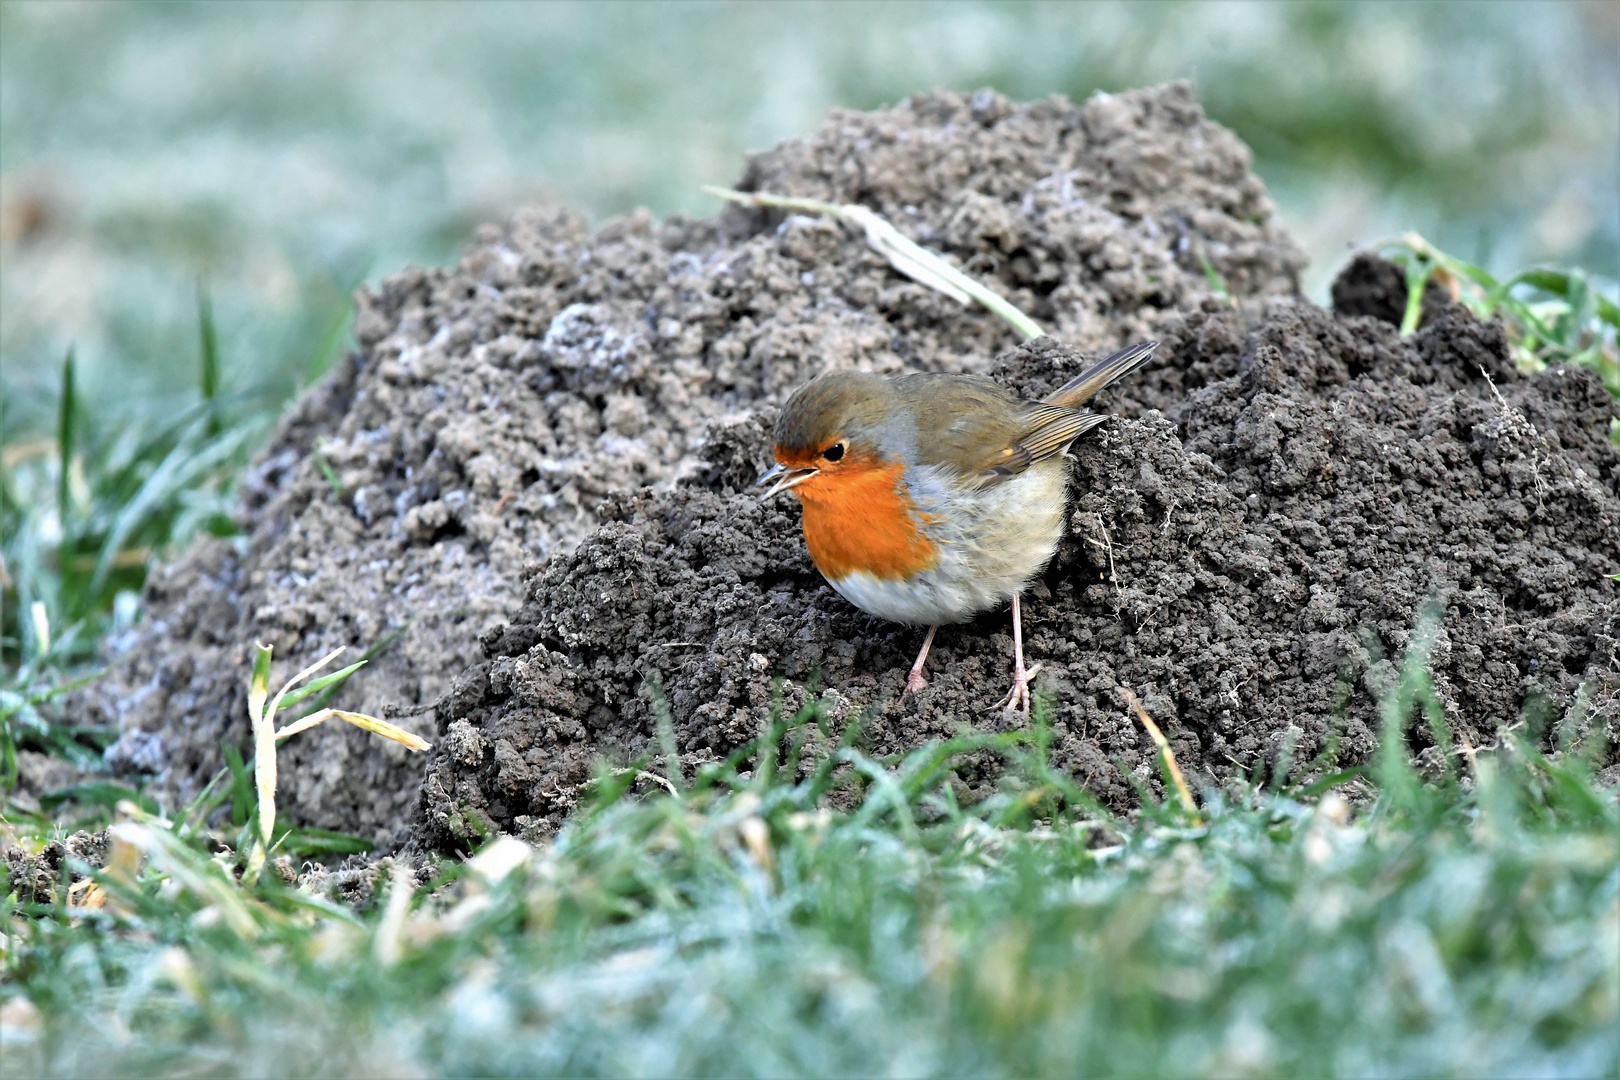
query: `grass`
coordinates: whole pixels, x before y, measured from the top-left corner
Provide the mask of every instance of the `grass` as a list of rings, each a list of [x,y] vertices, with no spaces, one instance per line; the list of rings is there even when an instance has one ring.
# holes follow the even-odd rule
[[[1442,251],[1415,233],[1381,245],[1380,253],[1406,270],[1408,301],[1401,328],[1403,336],[1415,332],[1422,315],[1422,299],[1428,283],[1433,279],[1483,321],[1500,316],[1508,332],[1510,350],[1520,370],[1531,375],[1556,362],[1589,367],[1597,372],[1611,394],[1620,399],[1620,304],[1604,295],[1583,270],[1530,269],[1499,279],[1482,268]]]
[[[199,533],[230,536],[233,482],[270,421],[266,398],[223,390],[208,296],[199,293],[197,406],[162,426],[118,428],[85,414],[71,353],[63,361],[54,437],[5,444],[0,736],[7,796],[0,840],[34,852],[80,828],[113,827],[111,856],[100,870],[64,855],[65,880],[38,893],[23,879],[0,905],[0,1045],[9,1074],[589,1073],[1334,1074],[1614,1074],[1620,1064],[1620,808],[1590,772],[1603,747],[1533,742],[1454,748],[1427,682],[1423,625],[1384,713],[1383,751],[1369,768],[1327,776],[1328,763],[1184,796],[1165,752],[1165,805],[1144,788],[1140,813],[1113,816],[1045,764],[1046,730],[960,738],[879,763],[846,742],[829,753],[814,709],[784,722],[726,766],[683,777],[676,759],[600,776],[591,802],[542,850],[501,838],[470,860],[376,863],[354,906],[283,880],[293,858],[362,852],[356,837],[276,826],[263,792],[263,735],[274,733],[267,684],[257,687],[260,758],[226,746],[227,766],[191,807],[169,808],[95,770],[111,732],[79,725],[53,703],[95,673],[106,642],[130,628],[147,567]],[[1412,237],[1396,250],[1418,295],[1434,274],[1482,316],[1502,315],[1522,368],[1563,361],[1594,365],[1614,389],[1615,308],[1575,272],[1536,271],[1500,281]],[[87,769],[84,779],[26,806],[14,792],[17,749],[45,751]],[[945,781],[958,754],[1000,753],[1010,767],[1000,795],[964,808]],[[1431,776],[1411,766],[1405,731],[1415,715],[1444,754]],[[286,694],[317,715],[348,668]]]
[[[162,422],[114,422],[87,414],[78,389],[75,354],[70,350],[62,361],[54,437],[6,441],[0,473],[0,518],[4,527],[5,603],[0,627],[0,662],[10,670],[69,666],[94,657],[99,640],[129,621],[116,619],[121,595],[137,593],[154,558],[203,532],[228,537],[238,532],[232,517],[235,480],[285,399],[258,386],[232,395],[221,392],[216,334],[207,294],[199,291],[199,399],[196,405]],[[22,615],[41,603],[54,634]]]
[[[201,535],[235,539],[236,483],[295,387],[279,376],[228,388],[210,294],[200,281],[196,293],[197,390],[194,403],[176,412],[93,409],[80,390],[77,356],[70,348],[61,363],[50,436],[10,421],[24,395],[0,397],[0,599],[0,790],[8,794],[17,782],[17,750],[30,749],[60,757],[83,769],[96,769],[117,731],[52,715],[52,702],[98,677],[112,644],[133,627],[140,614],[140,594],[150,568]],[[349,324],[345,313],[317,349],[317,377],[340,352]],[[7,813],[30,813],[7,802]]]
[[[1149,799],[1133,818],[1113,817],[1045,764],[1046,729],[931,743],[892,763],[871,762],[848,745],[797,768],[820,717],[809,709],[727,764],[632,795],[635,772],[602,773],[594,798],[547,848],[499,838],[468,861],[432,864],[420,884],[406,863],[381,864],[374,899],[355,912],[268,875],[247,886],[244,849],[126,806],[109,863],[71,895],[8,900],[0,1008],[9,1019],[7,1059],[28,1075],[726,1074],[1603,1075],[1620,1068],[1620,810],[1577,752],[1546,756],[1518,741],[1467,756],[1457,771],[1429,782],[1413,771],[1402,736],[1423,684],[1409,655],[1408,676],[1386,709],[1385,751],[1367,773],[1244,784],[1204,793],[1197,813]],[[1003,792],[971,808],[956,804],[947,773],[959,753],[1000,752],[1011,766]],[[854,808],[830,811],[826,795],[842,786]]]

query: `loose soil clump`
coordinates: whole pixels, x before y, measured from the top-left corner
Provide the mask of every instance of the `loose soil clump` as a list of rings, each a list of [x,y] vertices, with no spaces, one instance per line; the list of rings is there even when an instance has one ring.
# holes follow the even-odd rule
[[[80,831],[63,838],[52,840],[37,852],[31,852],[15,842],[9,831],[0,834],[0,866],[5,872],[0,881],[20,903],[50,904],[71,901],[71,889],[85,890],[91,882],[85,871],[101,869],[106,865],[111,846],[110,833],[105,829],[94,833]]]
[[[898,275],[855,235],[830,220],[734,209],[711,221],[654,220],[644,213],[608,222],[594,234],[572,213],[519,215],[508,227],[487,229],[455,270],[408,270],[360,296],[356,353],[301,400],[243,486],[243,542],[206,541],[151,575],[145,624],[120,648],[134,654],[86,703],[102,709],[122,730],[109,759],[122,771],[150,774],[172,803],[188,799],[221,765],[220,744],[246,745],[245,675],[252,642],[274,644],[278,668],[273,681],[338,645],[382,648],[335,704],[396,717],[429,735],[450,728],[452,713],[435,707],[467,669],[490,670],[479,640],[516,662],[513,648],[540,616],[517,614],[525,578],[544,581],[584,558],[609,558],[610,536],[665,563],[648,530],[667,506],[712,528],[735,528],[727,515],[759,513],[746,580],[799,582],[793,595],[813,598],[787,507],[756,508],[725,496],[758,463],[760,417],[803,381],[831,367],[982,372],[1014,342],[1011,332],[983,310],[965,308]],[[1187,86],[1018,105],[992,93],[930,95],[870,113],[836,112],[820,132],[752,159],[739,187],[863,204],[991,284],[1062,339],[1089,351],[1173,332],[1209,295],[1216,274],[1235,299],[1293,295],[1301,256],[1275,224],[1247,151],[1231,133],[1206,119]],[[336,724],[303,735],[281,751],[281,812],[290,820],[362,834],[385,844],[400,834],[417,799],[422,762]],[[616,658],[596,652],[559,663],[590,700],[561,753],[587,759],[599,746],[593,731],[624,733],[625,753],[640,745],[635,711],[610,721],[597,712],[641,692],[631,668],[652,648],[688,666],[712,655],[720,677],[685,681],[669,672],[684,731],[732,728],[745,681],[726,651],[674,645],[653,620]],[[1136,411],[1149,405],[1175,411],[1186,392],[1223,373],[1200,360],[1169,358],[1171,365],[1115,398]],[[828,682],[911,639],[893,628],[868,627],[868,645],[826,640]],[[570,795],[540,804],[513,798],[491,820],[554,819]],[[818,632],[845,634],[853,616],[831,602],[804,617]],[[542,752],[546,740],[496,738],[486,744],[501,759]],[[482,705],[464,680],[450,696],[463,723]],[[552,762],[523,763],[533,776],[576,775]],[[588,675],[594,664],[619,665],[617,682]],[[469,777],[483,767],[460,739]]]
[[[1075,446],[1067,537],[1024,605],[1027,655],[1045,665],[1034,686],[1052,702],[1053,761],[1116,807],[1134,799],[1130,776],[1156,785],[1152,748],[1121,704],[1115,687],[1131,686],[1167,733],[1184,771],[1208,784],[1336,747],[1341,763],[1364,762],[1375,746],[1379,703],[1398,679],[1401,654],[1426,603],[1444,613],[1430,660],[1455,744],[1488,747],[1524,715],[1534,726],[1569,718],[1568,738],[1616,737],[1620,710],[1620,609],[1611,575],[1620,567],[1620,456],[1606,438],[1616,406],[1592,371],[1558,368],[1524,380],[1513,374],[1502,328],[1441,303],[1409,340],[1382,320],[1274,302],[1254,321],[1213,302],[1166,329],[1163,365],[1141,393],[1197,383],[1174,407],[1118,420]],[[655,696],[666,699],[684,769],[720,759],[824,686],[833,730],[864,716],[863,749],[891,755],[964,729],[999,730],[1027,719],[989,710],[1009,683],[1011,646],[1005,612],[941,630],[930,658],[930,686],[913,699],[900,694],[922,632],[869,618],[835,595],[808,561],[792,499],[762,503],[743,487],[770,456],[764,415],[729,429],[713,471],[675,489],[611,497],[594,534],[531,578],[519,617],[481,639],[489,658],[457,681],[423,789],[417,837],[431,848],[462,849],[493,829],[547,836],[575,805],[598,757],[621,763],[656,755]],[[1004,354],[995,374],[1031,398],[1059,385],[1086,361],[1046,338]],[[988,762],[964,764],[952,779],[962,800],[982,798],[999,779]],[[1359,259],[1341,283],[1350,294],[1385,276],[1386,266]],[[1435,757],[1423,733],[1413,747]]]

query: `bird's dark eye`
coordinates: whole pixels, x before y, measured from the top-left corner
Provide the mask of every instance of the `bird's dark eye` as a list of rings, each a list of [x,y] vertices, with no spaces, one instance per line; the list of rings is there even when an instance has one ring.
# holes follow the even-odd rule
[[[838,462],[844,455],[845,451],[845,447],[844,443],[840,442],[834,444],[823,452],[821,456],[826,460],[830,462]]]

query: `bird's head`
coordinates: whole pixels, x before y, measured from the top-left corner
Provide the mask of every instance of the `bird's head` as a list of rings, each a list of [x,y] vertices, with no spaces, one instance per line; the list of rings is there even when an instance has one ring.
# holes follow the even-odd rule
[[[894,409],[894,393],[888,380],[880,376],[841,369],[825,373],[796,391],[785,404],[774,429],[774,454],[777,464],[760,478],[757,485],[771,485],[762,498],[792,489],[802,498],[813,497],[816,491],[893,465],[880,448],[882,432]]]

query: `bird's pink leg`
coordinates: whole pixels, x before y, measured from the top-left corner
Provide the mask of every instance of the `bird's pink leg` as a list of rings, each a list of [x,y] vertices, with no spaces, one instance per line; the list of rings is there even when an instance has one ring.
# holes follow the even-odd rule
[[[922,673],[925,661],[938,627],[938,623],[929,628],[927,635],[915,662],[910,671],[902,697],[907,693],[916,693],[925,688],[928,684]]]
[[[1012,615],[1015,649],[1015,675],[1012,687],[1008,695],[997,703],[996,709],[1020,708],[1027,715],[1031,705],[1029,689],[1030,682],[1043,666],[1038,663],[1026,670],[1022,645],[1020,598],[1016,594],[1012,599]]]

